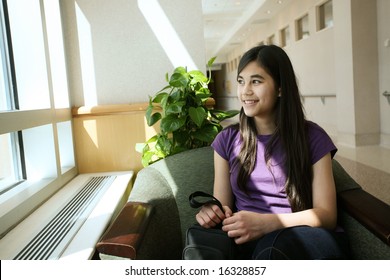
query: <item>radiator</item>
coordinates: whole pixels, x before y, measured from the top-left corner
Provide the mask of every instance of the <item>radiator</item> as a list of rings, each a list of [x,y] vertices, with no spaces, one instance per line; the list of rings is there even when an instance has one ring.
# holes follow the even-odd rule
[[[0,259],[30,260],[65,259],[90,259],[93,255],[95,245],[107,227],[114,214],[123,206],[131,187],[132,172],[118,172],[114,173],[96,173],[79,175],[69,183],[0,240]]]

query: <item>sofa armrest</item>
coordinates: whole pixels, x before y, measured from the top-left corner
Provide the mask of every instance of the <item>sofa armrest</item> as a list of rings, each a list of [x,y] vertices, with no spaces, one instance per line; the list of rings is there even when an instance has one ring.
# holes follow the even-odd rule
[[[113,222],[106,231],[96,246],[96,249],[99,253],[118,257],[136,259],[137,251],[140,245],[148,224],[151,218],[151,214],[153,213],[153,207],[151,204],[139,202],[127,202]]]
[[[339,205],[343,210],[369,230],[386,244],[390,246],[390,206],[362,189],[352,189],[354,190],[349,190],[338,193],[338,201]]]

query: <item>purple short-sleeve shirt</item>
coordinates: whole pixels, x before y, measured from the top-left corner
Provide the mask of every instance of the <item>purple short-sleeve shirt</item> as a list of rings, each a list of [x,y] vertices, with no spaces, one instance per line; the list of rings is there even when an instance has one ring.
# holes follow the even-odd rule
[[[283,155],[280,148],[276,148],[270,161],[267,166],[264,160],[264,154],[266,146],[272,135],[259,135],[257,139],[257,159],[255,167],[248,179],[247,186],[247,191],[249,196],[238,187],[237,180],[239,169],[236,162],[236,158],[239,154],[241,142],[239,130],[235,127],[228,127],[219,133],[212,144],[215,151],[223,158],[228,161],[230,169],[230,181],[235,200],[235,205],[237,210],[243,210],[252,211],[260,213],[291,213],[291,207],[284,189],[286,181],[286,175],[282,165],[283,161]],[[330,152],[333,159],[337,149],[328,134],[319,126],[313,122],[307,121],[308,129],[311,158],[311,163],[314,164],[324,156]]]

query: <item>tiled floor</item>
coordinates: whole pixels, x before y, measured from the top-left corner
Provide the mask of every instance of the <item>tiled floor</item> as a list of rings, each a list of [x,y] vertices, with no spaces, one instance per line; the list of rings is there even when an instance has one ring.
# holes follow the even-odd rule
[[[355,181],[361,185],[363,189],[390,205],[390,149],[379,146],[369,146],[353,148],[340,145],[337,145],[338,151],[335,158],[344,168]]]

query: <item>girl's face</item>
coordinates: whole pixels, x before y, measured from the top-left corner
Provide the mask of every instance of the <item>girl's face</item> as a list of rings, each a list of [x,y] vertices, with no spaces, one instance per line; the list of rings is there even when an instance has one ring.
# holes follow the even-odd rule
[[[253,61],[248,64],[239,74],[237,80],[238,84],[237,93],[243,107],[245,114],[249,117],[273,117],[273,113],[279,92],[275,88],[275,84],[272,78],[263,68],[259,66],[257,62]]]

